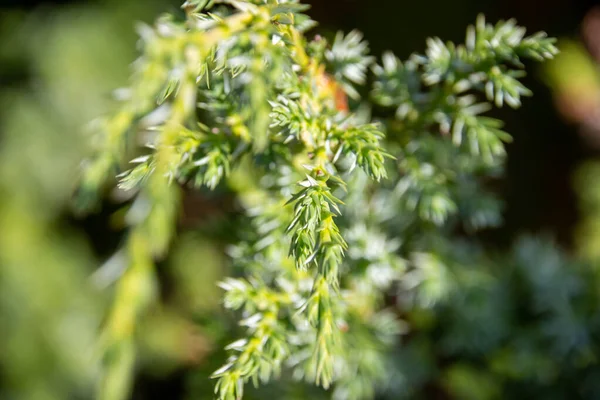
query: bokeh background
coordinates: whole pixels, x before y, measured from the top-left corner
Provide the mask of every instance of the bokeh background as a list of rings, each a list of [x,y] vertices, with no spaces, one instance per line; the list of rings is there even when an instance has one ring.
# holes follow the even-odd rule
[[[54,1],[14,0],[2,3],[0,10],[0,370],[0,399],[85,399],[95,370],[89,362],[100,322],[111,297],[110,281],[120,262],[113,255],[123,236],[117,203],[109,199],[91,215],[76,215],[70,206],[79,164],[88,144],[82,125],[110,109],[113,90],[125,84],[136,53],[136,22],[152,22],[160,12],[179,12],[180,0],[136,0]],[[485,354],[445,357],[435,351],[436,340],[449,333],[442,328],[423,331],[398,359],[416,364],[399,393],[408,398],[451,399],[532,398],[600,398],[600,372],[597,362],[600,288],[593,267],[600,258],[600,174],[595,162],[600,156],[600,15],[592,0],[433,0],[411,1],[381,0],[311,0],[310,15],[321,25],[314,31],[329,37],[336,31],[362,30],[375,56],[392,49],[401,59],[422,50],[429,35],[462,42],[466,26],[481,12],[491,21],[513,17],[531,32],[543,30],[560,39],[561,56],[546,68],[532,64],[525,84],[535,92],[519,111],[496,111],[516,140],[508,146],[507,172],[495,190],[505,202],[505,225],[479,234],[489,248],[508,253],[517,237],[528,232],[553,239],[544,261],[530,255],[531,242],[514,250],[532,284],[519,289],[519,276],[496,276],[499,289],[513,292],[512,304],[528,303],[539,293],[535,273],[549,263],[562,270],[543,282],[546,295],[560,297],[570,278],[591,284],[577,293],[575,321],[560,321],[556,335],[567,335],[573,349],[585,342],[585,357],[545,359],[543,339],[530,354],[509,362],[531,370],[519,373],[489,364]],[[136,377],[134,399],[211,398],[211,383],[205,376],[223,360],[219,338],[232,326],[220,316],[219,292],[213,283],[227,273],[222,256],[231,212],[226,193],[213,197],[188,193],[181,223],[184,230],[170,258],[158,267],[165,307],[153,313],[141,342],[143,360]],[[522,316],[513,318],[514,338],[537,336],[536,327],[520,323]],[[468,329],[476,320],[468,318],[451,335],[482,334]],[[585,341],[574,327],[584,326]],[[293,398],[313,398],[300,392]],[[449,363],[460,367],[445,370]],[[201,275],[194,267],[202,264]]]

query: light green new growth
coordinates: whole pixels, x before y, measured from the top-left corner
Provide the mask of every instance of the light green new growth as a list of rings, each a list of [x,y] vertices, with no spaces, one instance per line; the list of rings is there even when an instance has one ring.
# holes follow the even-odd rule
[[[227,346],[230,356],[214,374],[218,399],[239,400],[248,381],[258,385],[293,370],[293,376],[333,390],[335,399],[371,399],[390,376],[386,364],[388,350],[404,327],[396,316],[384,308],[384,294],[428,261],[403,261],[414,253],[425,253],[433,247],[405,246],[403,234],[423,222],[441,225],[457,212],[474,230],[499,219],[494,200],[472,205],[457,196],[467,187],[478,191],[477,174],[499,167],[508,135],[501,130],[501,121],[480,115],[494,104],[516,107],[529,92],[519,81],[523,58],[545,59],[556,53],[552,40],[540,34],[529,37],[512,21],[487,26],[481,17],[468,31],[465,46],[429,39],[426,55],[414,55],[404,63],[387,53],[381,66],[374,64],[359,33],[339,34],[331,45],[319,37],[309,41],[304,32],[315,24],[303,12],[308,8],[295,1],[187,0],[184,22],[165,15],[153,28],[142,26],[143,56],[134,64],[135,71],[128,94],[112,116],[96,122],[98,151],[86,166],[81,189],[83,203],[89,203],[107,180],[120,171],[118,188],[136,195],[126,217],[130,232],[124,248],[129,266],[118,281],[113,308],[103,330],[104,363],[98,398],[109,400],[127,399],[133,375],[136,322],[155,298],[154,262],[165,256],[175,232],[181,186],[216,188],[225,184],[235,191],[250,223],[241,235],[244,239],[230,250],[232,260],[243,276],[222,281],[226,308],[240,312],[246,336]],[[364,84],[371,65],[376,79],[373,97],[380,106],[396,108],[396,119],[387,125],[391,135],[403,135],[400,144],[384,148],[383,125],[351,111],[347,97],[360,100],[355,85]],[[416,211],[410,223],[394,225],[390,220],[398,209]],[[131,157],[132,169],[124,168],[123,161]],[[259,178],[248,178],[247,170]],[[480,92],[488,101],[477,99]]]

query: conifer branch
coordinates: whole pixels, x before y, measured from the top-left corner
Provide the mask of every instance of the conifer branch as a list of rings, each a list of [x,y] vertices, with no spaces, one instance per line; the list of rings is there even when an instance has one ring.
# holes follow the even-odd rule
[[[130,265],[117,284],[115,303],[105,328],[105,379],[99,390],[103,399],[125,399],[134,372],[136,323],[152,301],[153,262],[165,255],[174,234],[179,202],[178,184],[213,189],[226,182],[245,208],[245,226],[230,253],[239,277],[223,280],[225,307],[237,313],[246,335],[225,348],[231,355],[223,367],[214,372],[216,397],[223,400],[241,399],[247,381],[258,385],[279,377],[285,367],[293,370],[295,376],[333,391],[335,398],[371,398],[386,381],[386,351],[404,327],[384,306],[383,297],[399,281],[409,293],[428,279],[427,271],[442,271],[446,264],[433,262],[446,236],[426,224],[449,227],[449,217],[458,214],[469,227],[483,227],[499,218],[493,200],[470,204],[464,193],[480,190],[477,179],[500,166],[505,142],[510,139],[499,121],[482,115],[494,104],[519,107],[522,97],[531,95],[521,82],[521,59],[548,59],[556,53],[552,40],[539,34],[528,37],[512,20],[491,26],[481,19],[469,29],[464,46],[430,39],[424,55],[415,55],[403,63],[391,54],[384,55],[381,66],[373,66],[376,81],[372,97],[380,106],[396,108],[396,120],[388,123],[388,135],[404,135],[399,144],[385,143],[384,125],[351,110],[347,98],[360,99],[355,86],[363,84],[373,60],[360,33],[338,34],[330,47],[322,37],[309,41],[304,32],[314,25],[298,1],[187,0],[183,6],[188,18],[183,22],[163,17],[155,29],[144,28],[144,53],[137,64],[130,97],[114,115],[100,124],[102,142],[82,181],[82,195],[98,190],[125,157],[133,157],[133,168],[120,174],[119,188],[137,194],[127,218],[130,231],[126,245]],[[141,155],[137,144],[140,129],[151,132]]]

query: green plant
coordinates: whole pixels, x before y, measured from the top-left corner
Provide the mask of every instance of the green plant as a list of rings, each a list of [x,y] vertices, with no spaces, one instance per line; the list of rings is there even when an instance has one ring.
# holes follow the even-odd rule
[[[142,18],[145,12],[152,14],[154,9],[146,4],[147,11],[122,3],[119,7],[94,9],[66,8],[49,20],[41,13],[26,15],[2,11],[2,33],[9,32],[9,40],[0,40],[0,52],[2,76],[1,109],[0,216],[3,231],[0,235],[0,353],[0,397],[24,399],[61,399],[87,396],[94,382],[98,365],[94,361],[94,347],[106,298],[90,281],[89,276],[97,266],[87,240],[66,220],[71,192],[76,183],[78,169],[89,139],[79,133],[82,126],[97,115],[110,100],[105,95],[106,88],[127,80],[127,67],[118,63],[130,56],[129,48],[135,43],[135,36],[128,24],[132,13]],[[24,74],[23,83],[4,79],[14,67]]]
[[[401,62],[388,53],[377,66],[360,34],[338,35],[330,46],[324,38],[306,39],[305,32],[314,25],[297,1],[193,1],[184,3],[185,18],[161,17],[154,28],[142,27],[143,54],[136,62],[132,83],[114,113],[93,123],[98,150],[85,166],[79,197],[82,206],[91,205],[106,182],[118,173],[119,189],[135,196],[125,213],[128,230],[123,252],[128,264],[117,283],[114,303],[103,330],[103,377],[99,386],[99,399],[123,399],[129,391],[136,357],[137,323],[157,299],[154,264],[165,257],[174,235],[183,187],[231,191],[243,208],[229,252],[236,277],[223,280],[226,308],[238,311],[245,335],[227,346],[230,358],[214,374],[218,399],[241,399],[246,382],[265,383],[286,372],[327,389],[332,385],[334,398],[373,398],[377,389],[389,387],[391,374],[389,351],[405,327],[386,296],[397,288],[408,303],[429,307],[452,293],[445,258],[458,259],[454,246],[457,226],[475,230],[500,223],[499,201],[484,189],[482,178],[496,176],[501,170],[505,142],[510,139],[499,120],[482,115],[494,105],[517,108],[530,92],[520,83],[524,59],[549,59],[558,51],[544,34],[529,36],[511,20],[489,26],[482,17],[468,31],[464,46],[430,39],[425,53]],[[381,110],[394,110],[394,118],[378,121],[361,104],[357,85],[364,84],[370,66],[376,79],[371,99]],[[128,170],[122,163],[129,158],[134,166]]]

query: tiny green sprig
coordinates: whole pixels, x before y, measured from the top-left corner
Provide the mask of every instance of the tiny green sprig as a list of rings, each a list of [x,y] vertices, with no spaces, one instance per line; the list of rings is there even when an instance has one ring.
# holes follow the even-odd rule
[[[495,175],[506,153],[505,144],[513,139],[504,129],[502,121],[485,115],[494,105],[501,107],[505,104],[513,108],[519,108],[523,97],[532,93],[518,80],[524,76],[524,59],[539,61],[553,57],[557,52],[554,40],[540,33],[525,37],[525,29],[516,25],[515,20],[501,21],[495,25],[487,24],[483,16],[479,16],[475,25],[468,27],[465,44],[458,45],[436,38],[428,39],[425,55],[414,54],[404,63],[391,54],[384,54],[382,64],[372,67],[376,77],[373,93],[374,101],[385,108],[392,107],[396,110],[395,130],[402,130],[411,139],[400,151],[398,165],[403,174],[398,183],[397,192],[405,197],[401,201],[408,210],[416,210],[421,219],[441,226],[451,216],[462,212],[456,197],[460,187],[477,187],[476,176]],[[478,215],[475,225],[488,226],[498,223],[498,213],[472,210]],[[459,149],[458,153],[448,147],[447,142]],[[487,202],[494,210],[499,208],[491,202]],[[453,157],[440,156],[443,152]],[[475,220],[467,223],[472,227]]]
[[[289,202],[294,203],[294,218],[288,227],[288,231],[293,231],[290,253],[297,264],[297,268],[306,268],[311,262],[316,261],[319,247],[332,242],[344,248],[346,244],[339,234],[339,230],[333,221],[334,211],[339,215],[340,211],[338,204],[342,202],[331,194],[331,190],[322,179],[317,180],[308,175],[305,180],[298,184],[303,188],[291,198]],[[331,273],[329,279],[335,281],[337,274]]]
[[[374,87],[374,100],[384,106],[397,106],[397,117],[409,124],[418,123],[413,129],[427,129],[432,126],[437,126],[440,133],[447,135],[451,133],[452,139],[457,146],[466,143],[471,154],[481,157],[486,163],[493,163],[495,158],[505,155],[503,142],[511,140],[510,135],[502,130],[502,121],[480,115],[492,108],[488,102],[478,100],[471,91],[482,93],[499,108],[505,104],[517,109],[521,104],[521,97],[532,94],[518,79],[524,76],[522,59],[545,60],[553,57],[558,51],[554,45],[554,40],[540,33],[525,37],[525,29],[516,25],[515,20],[501,21],[495,25],[486,24],[484,17],[479,15],[476,25],[467,29],[466,45],[458,45],[435,38],[428,40],[425,55],[414,55],[404,64],[390,54],[384,56],[382,65],[373,68],[378,80]]]
[[[270,290],[261,284],[248,282],[241,280],[228,279],[220,285],[228,292],[225,301],[231,309],[237,309],[243,307],[250,316],[240,321],[240,325],[247,328],[250,337],[236,341],[227,346],[225,350],[232,350],[235,354],[230,357],[228,363],[213,373],[212,377],[218,379],[215,391],[221,399],[237,399],[243,396],[243,382],[249,379],[253,380],[256,387],[259,382],[268,382],[272,377],[280,374],[283,361],[289,356],[290,347],[287,342],[287,330],[278,318],[279,308],[290,301],[288,296]]]

